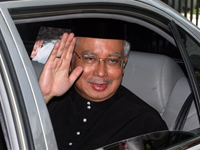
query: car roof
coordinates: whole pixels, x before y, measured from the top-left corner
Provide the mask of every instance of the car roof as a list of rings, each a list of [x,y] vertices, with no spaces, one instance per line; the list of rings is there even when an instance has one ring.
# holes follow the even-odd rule
[[[195,34],[197,30],[198,30],[196,26],[194,25],[188,20],[175,10],[161,1],[159,0],[116,0],[95,0],[95,2],[92,0],[52,0],[48,0],[48,4],[46,0],[21,0],[19,1],[10,1],[2,2],[0,3],[0,7],[1,9],[10,8],[8,9],[16,8],[40,6],[57,5],[67,4],[86,3],[109,3],[113,4],[116,3],[125,5],[129,5],[141,7],[145,8],[145,9],[153,11],[158,13],[158,9],[162,15],[166,17],[172,17],[177,20],[182,24],[188,28]],[[200,36],[200,34],[196,35],[199,36]]]

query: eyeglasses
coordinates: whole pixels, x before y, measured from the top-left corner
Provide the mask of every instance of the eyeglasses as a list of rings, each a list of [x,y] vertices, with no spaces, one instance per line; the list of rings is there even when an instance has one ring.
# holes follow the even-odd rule
[[[84,55],[81,57],[74,51],[74,52],[77,56],[77,57],[83,61],[85,65],[97,66],[100,62],[100,61],[104,61],[106,66],[109,68],[113,68],[118,69],[125,65],[125,61],[124,60],[114,56],[112,57],[104,58],[100,58],[94,55],[90,54]]]

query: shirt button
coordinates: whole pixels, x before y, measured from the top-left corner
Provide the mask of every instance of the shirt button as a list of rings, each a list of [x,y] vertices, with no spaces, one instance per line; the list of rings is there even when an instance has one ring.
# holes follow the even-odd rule
[[[87,122],[87,119],[85,118],[84,117],[83,122]]]
[[[80,132],[75,133],[78,135],[80,135]]]
[[[72,146],[73,143],[71,142],[70,141],[69,146]]]
[[[86,103],[89,105],[92,103],[88,102]]]
[[[91,109],[91,106],[87,106],[87,109]]]

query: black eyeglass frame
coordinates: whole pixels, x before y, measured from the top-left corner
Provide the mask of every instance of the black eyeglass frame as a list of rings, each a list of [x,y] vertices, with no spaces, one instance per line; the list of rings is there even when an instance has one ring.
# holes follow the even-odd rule
[[[95,57],[99,59],[98,65],[100,62],[101,61],[103,60],[106,64],[106,61],[104,61],[108,58],[100,58],[97,56]],[[125,61],[122,59],[118,58],[121,62],[121,67],[124,67],[125,65]],[[78,58],[82,60],[83,57],[84,59],[83,55],[82,57],[78,55],[78,52],[77,54],[74,50],[74,52],[77,56]],[[86,54],[85,56],[87,56]]]

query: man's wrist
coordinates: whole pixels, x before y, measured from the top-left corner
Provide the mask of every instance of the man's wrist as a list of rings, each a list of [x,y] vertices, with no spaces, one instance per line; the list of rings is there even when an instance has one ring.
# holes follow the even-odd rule
[[[46,104],[54,97],[49,95],[48,95],[44,95],[46,96],[43,96]]]

